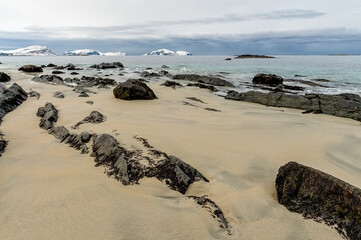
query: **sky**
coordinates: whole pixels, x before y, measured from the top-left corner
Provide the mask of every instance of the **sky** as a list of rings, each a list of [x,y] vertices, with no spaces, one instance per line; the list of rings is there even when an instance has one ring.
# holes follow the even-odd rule
[[[133,55],[138,55],[161,48],[191,51],[194,55],[266,54],[335,54],[340,53],[361,54],[361,0],[302,0],[147,0],[104,0],[100,1],[82,0],[0,0],[0,50],[7,50],[34,45],[46,45],[56,53],[61,54],[67,50],[88,48],[104,51],[121,51]]]

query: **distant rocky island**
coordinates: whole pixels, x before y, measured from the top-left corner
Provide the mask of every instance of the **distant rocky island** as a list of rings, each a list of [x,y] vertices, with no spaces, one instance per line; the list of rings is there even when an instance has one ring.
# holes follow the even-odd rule
[[[189,56],[193,54],[191,53],[186,51],[176,50],[178,51],[173,51],[166,49],[157,49],[159,50],[152,51],[144,54],[143,56]]]
[[[276,58],[272,56],[260,55],[255,55],[245,54],[243,55],[235,55],[237,56],[233,59],[241,59],[256,58]]]
[[[77,50],[69,50],[67,51],[62,55],[67,56],[125,56],[128,54],[121,52],[109,52],[103,53],[97,50],[87,49],[81,49]]]
[[[34,45],[28,47],[16,49],[14,50],[0,50],[0,56],[55,56],[55,52],[54,54],[50,49],[45,46],[42,46]]]

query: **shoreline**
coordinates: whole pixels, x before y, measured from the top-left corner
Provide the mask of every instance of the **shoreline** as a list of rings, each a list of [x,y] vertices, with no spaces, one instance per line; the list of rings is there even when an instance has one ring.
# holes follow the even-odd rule
[[[324,171],[360,188],[360,172],[355,157],[361,152],[355,148],[361,139],[361,133],[358,133],[359,123],[352,120],[323,115],[302,115],[300,110],[266,107],[256,104],[224,100],[203,89],[193,88],[168,88],[155,83],[147,83],[159,98],[151,101],[124,101],[113,98],[112,89],[95,89],[98,93],[86,98],[79,98],[77,93],[66,87],[30,82],[27,75],[10,72],[14,79],[9,83],[18,82],[27,92],[31,88],[41,94],[40,100],[30,98],[16,110],[6,115],[0,128],[9,142],[8,147],[0,162],[0,176],[1,215],[6,217],[7,221],[0,221],[1,227],[0,236],[5,239],[20,238],[26,236],[45,238],[52,232],[66,239],[70,237],[98,239],[135,236],[139,239],[153,238],[164,239],[169,238],[184,239],[197,236],[209,239],[267,239],[288,239],[289,235],[294,239],[314,238],[319,239],[341,239],[337,232],[325,225],[306,220],[278,204],[275,197],[274,181],[278,168],[289,161],[296,161]],[[101,124],[83,124],[74,132],[88,131],[109,133],[119,140],[122,146],[142,148],[135,135],[145,138],[156,148],[179,157],[203,173],[211,183],[196,182],[187,190],[187,195],[209,195],[222,209],[233,228],[233,236],[228,236],[211,216],[194,203],[155,179],[142,179],[139,185],[125,186],[103,174],[102,168],[95,168],[93,159],[72,149],[50,136],[38,126],[39,120],[35,115],[37,109],[49,101],[59,109],[58,126],[65,125],[68,129],[96,109],[108,118]],[[54,91],[63,91],[65,99],[53,98]],[[205,104],[185,99],[188,97],[196,97],[202,100]],[[144,225],[141,233],[134,230],[140,223]],[[205,111],[205,107],[218,109],[222,112]],[[38,217],[35,222],[29,217],[38,211]],[[197,107],[184,105],[184,101],[190,102]],[[95,101],[93,105],[85,104],[87,100]],[[129,228],[118,228],[124,224],[130,224]],[[17,227],[24,229],[15,233]],[[65,211],[73,213],[67,217]],[[104,224],[110,221],[112,226]]]

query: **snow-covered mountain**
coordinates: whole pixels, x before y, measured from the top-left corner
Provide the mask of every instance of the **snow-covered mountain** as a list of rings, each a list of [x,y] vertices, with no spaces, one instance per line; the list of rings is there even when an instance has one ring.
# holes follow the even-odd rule
[[[87,49],[81,49],[77,50],[71,50],[67,51],[62,55],[69,56],[89,56],[93,55],[104,56],[124,56],[128,55],[126,53],[118,52],[109,52],[103,53],[97,50]]]
[[[175,52],[167,49],[161,49],[153,51],[152,51],[148,53],[144,54],[144,56],[155,56],[153,55],[160,56],[180,56],[193,55],[189,52],[183,51],[179,51],[179,50]]]
[[[33,45],[35,46],[31,46],[24,48],[22,48],[14,50],[5,50],[7,51],[0,50],[0,56],[53,56],[55,55],[50,49],[45,46],[41,46]]]

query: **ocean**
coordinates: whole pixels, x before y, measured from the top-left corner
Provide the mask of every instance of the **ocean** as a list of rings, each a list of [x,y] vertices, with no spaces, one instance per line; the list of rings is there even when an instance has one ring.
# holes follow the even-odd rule
[[[5,69],[13,71],[25,64],[44,65],[51,63],[58,65],[64,65],[72,63],[79,67],[86,68],[95,63],[120,61],[125,67],[121,72],[125,75],[119,76],[119,69],[110,69],[99,72],[95,70],[78,71],[80,76],[84,75],[89,76],[97,75],[101,77],[106,75],[120,82],[124,81],[130,78],[139,78],[139,72],[143,71],[147,68],[153,68],[149,71],[160,71],[162,65],[166,65],[170,68],[165,70],[172,74],[182,73],[187,74],[192,73],[219,76],[231,82],[236,86],[233,90],[242,91],[246,91],[254,88],[250,85],[255,74],[260,73],[267,73],[280,75],[285,79],[296,79],[314,82],[323,86],[321,87],[310,86],[297,82],[285,81],[285,84],[301,86],[306,90],[299,94],[312,93],[324,93],[328,94],[349,93],[355,93],[361,95],[361,56],[347,56],[291,55],[279,55],[272,59],[233,59],[230,61],[225,61],[224,59],[231,56],[113,56],[75,56],[23,57],[0,57],[0,71]],[[321,79],[331,80],[328,82],[317,82],[312,79]],[[152,81],[163,81],[168,78],[164,77],[159,79],[149,79]],[[52,69],[45,69],[44,74],[51,73]],[[70,77],[69,73],[61,76],[64,77]],[[295,77],[295,75],[302,75],[302,77]],[[222,89],[224,92],[230,89]]]

